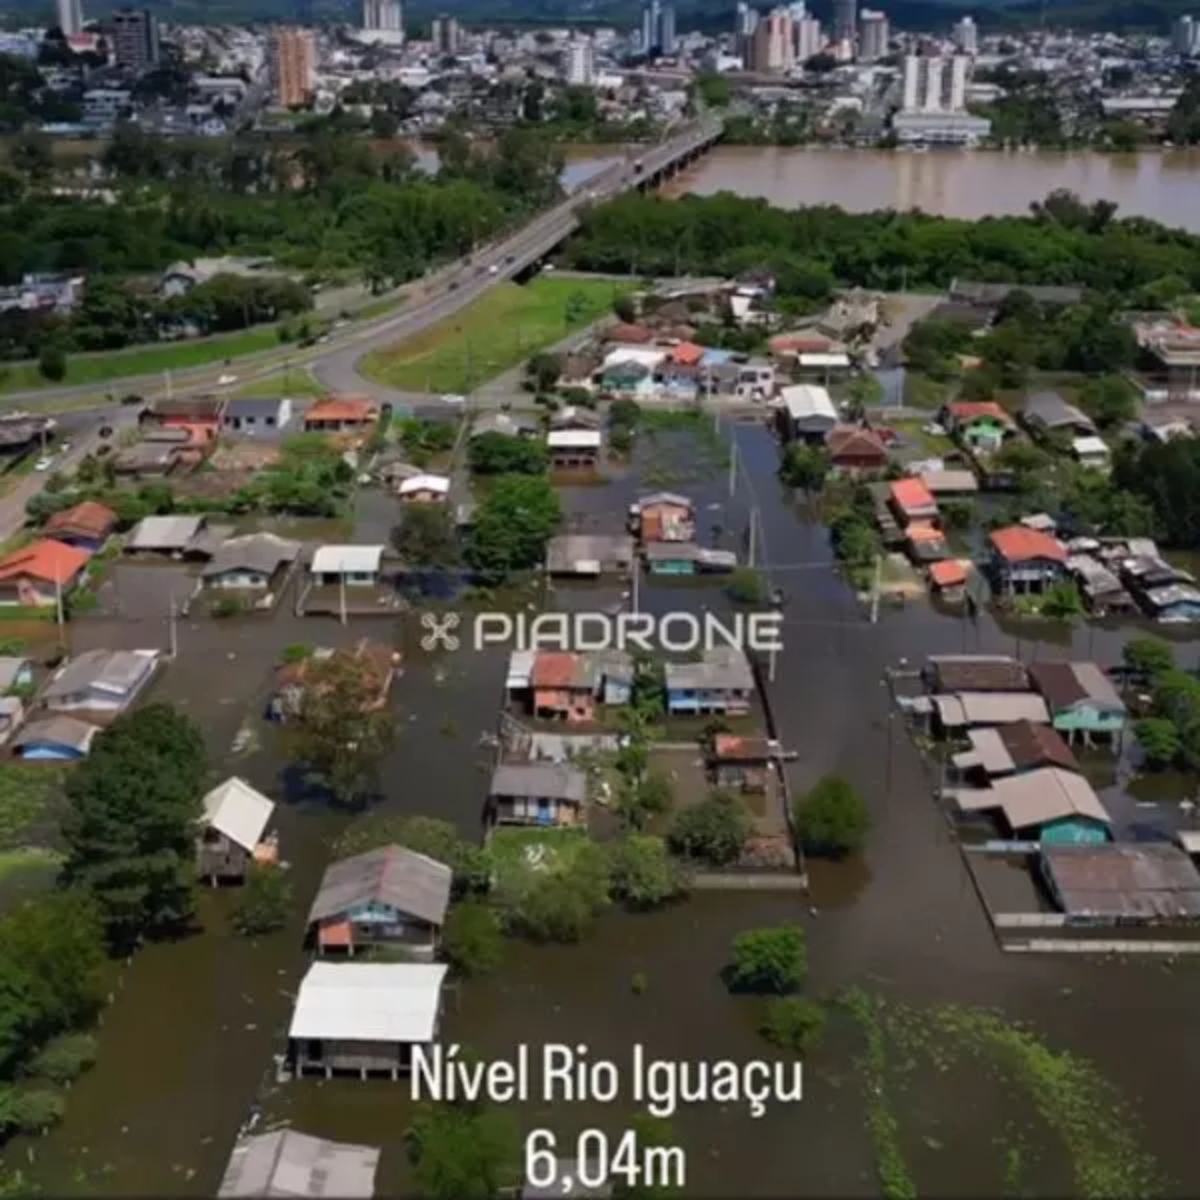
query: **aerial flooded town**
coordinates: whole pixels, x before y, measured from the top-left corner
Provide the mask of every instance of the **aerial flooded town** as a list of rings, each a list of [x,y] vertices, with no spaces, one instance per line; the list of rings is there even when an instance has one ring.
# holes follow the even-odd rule
[[[801,5],[707,16],[648,0],[633,34],[600,2],[586,26],[484,27],[470,4],[407,32],[396,0],[366,0],[359,29],[259,1],[167,30],[137,8],[86,21],[77,0],[59,0],[54,28],[0,30],[0,1194],[412,1198],[1005,1195],[1182,1198],[1198,1186],[1190,1113],[1200,989],[1200,252],[1189,147],[1200,145],[1200,25],[1179,16],[1167,37],[1106,10],[1075,31],[902,3],[889,15],[835,0],[831,22]],[[936,182],[971,175],[971,197]]]

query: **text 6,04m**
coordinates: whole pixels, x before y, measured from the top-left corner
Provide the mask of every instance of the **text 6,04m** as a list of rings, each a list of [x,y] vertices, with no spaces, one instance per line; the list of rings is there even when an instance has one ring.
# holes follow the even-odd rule
[[[599,1190],[614,1182],[660,1188],[683,1188],[686,1181],[686,1156],[680,1147],[642,1146],[633,1131],[627,1131],[612,1139],[602,1130],[586,1129],[575,1139],[562,1138],[562,1145],[552,1130],[540,1129],[530,1133],[525,1142],[524,1176],[527,1186],[543,1191],[553,1191],[565,1196],[576,1190]]]

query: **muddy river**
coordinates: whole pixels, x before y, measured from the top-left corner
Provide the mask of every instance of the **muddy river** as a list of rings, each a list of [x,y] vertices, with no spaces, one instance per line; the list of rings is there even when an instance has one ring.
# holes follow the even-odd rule
[[[449,999],[446,1033],[488,1055],[510,1055],[517,1042],[576,1041],[622,1059],[636,1040],[658,1057],[761,1057],[755,1002],[728,996],[718,977],[732,936],[749,927],[793,919],[807,926],[811,991],[821,995],[854,983],[917,1006],[948,1002],[996,1007],[1066,1051],[1094,1060],[1146,1125],[1145,1142],[1182,1196],[1198,1186],[1190,1096],[1200,1069],[1200,1041],[1192,1033],[1200,999],[1200,971],[1002,954],[996,947],[915,751],[889,718],[881,672],[900,658],[970,649],[1012,652],[1015,638],[986,617],[970,628],[915,603],[871,625],[831,570],[825,536],[788,502],[774,481],[776,447],[761,426],[734,426],[740,469],[731,499],[724,467],[700,454],[671,476],[657,453],[647,483],[689,492],[699,503],[703,541],[738,546],[753,503],[762,513],[758,550],[787,596],[785,643],[773,691],[784,742],[798,753],[793,782],[802,789],[826,772],[843,772],[869,797],[875,823],[865,863],[814,867],[811,901],[787,893],[705,893],[656,916],[606,916],[594,938],[579,947],[509,946],[505,965],[493,979],[466,984]],[[203,936],[146,950],[126,969],[101,1031],[100,1062],[71,1092],[65,1124],[45,1139],[12,1145],[7,1161],[52,1193],[213,1195],[238,1128],[254,1100],[306,1132],[384,1146],[379,1191],[403,1191],[408,1183],[402,1145],[409,1106],[405,1084],[311,1081],[275,1086],[272,1064],[301,970],[300,923],[345,816],[292,803],[283,814],[280,840],[297,889],[294,928],[253,946],[226,932],[227,893],[205,895]],[[689,1153],[689,1193],[706,1195],[879,1195],[861,1085],[848,1037],[837,1029],[808,1065],[805,1100],[752,1121],[742,1109],[695,1105],[675,1116],[674,1137]],[[482,733],[494,729],[505,658],[461,652],[428,662],[408,644],[408,667],[396,693],[403,734],[383,775],[388,808],[444,817],[477,834],[484,791]],[[182,624],[178,657],[159,687],[206,724],[217,764],[279,795],[278,762],[257,715],[270,665],[288,642],[348,640],[369,634],[413,641],[387,618],[342,627],[280,613],[270,619]],[[997,1194],[1002,1181],[990,1160],[1015,1103],[974,1073],[952,1076],[904,1098],[930,1132],[915,1149],[927,1195]],[[74,628],[76,645],[166,645],[166,619],[152,610],[130,626],[94,619]],[[573,489],[568,502],[580,527],[621,516],[637,485],[631,476],[607,486]],[[628,1124],[628,1106],[520,1112],[523,1129],[552,1124],[564,1136],[592,1124],[616,1131]],[[359,534],[368,541],[391,524],[390,501],[368,495],[361,504]],[[1074,652],[1110,661],[1119,651],[1119,634],[1079,631]],[[1067,641],[1039,641],[1026,631],[1018,647],[1023,656],[1067,657]],[[660,611],[681,606],[680,589],[646,586],[643,603]],[[228,749],[245,721],[264,739],[239,756]],[[1032,1195],[1062,1193],[1071,1181],[1049,1169]],[[630,986],[636,972],[647,979],[644,993]]]

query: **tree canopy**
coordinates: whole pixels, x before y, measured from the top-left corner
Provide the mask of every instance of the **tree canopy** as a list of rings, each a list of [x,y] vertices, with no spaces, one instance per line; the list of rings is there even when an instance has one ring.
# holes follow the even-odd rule
[[[511,573],[536,568],[543,559],[546,543],[557,527],[561,518],[561,506],[557,492],[544,476],[507,474],[497,477],[478,507],[467,552],[468,563],[486,579],[501,580]]]
[[[796,829],[801,843],[808,852],[839,856],[860,850],[864,844],[870,821],[865,801],[847,780],[838,776],[826,776],[817,782],[811,790],[797,801],[795,808]]]

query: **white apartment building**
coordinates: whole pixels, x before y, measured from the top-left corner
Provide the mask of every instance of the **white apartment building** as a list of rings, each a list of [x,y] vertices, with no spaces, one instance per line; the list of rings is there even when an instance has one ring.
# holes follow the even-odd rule
[[[968,15],[957,22],[953,28],[952,39],[959,52],[965,55],[973,56],[978,53],[978,31],[972,17]]]
[[[796,61],[802,64],[823,51],[825,43],[824,34],[819,20],[811,16],[806,16],[802,19],[794,22],[794,33],[796,52]]]
[[[970,60],[966,55],[957,54],[952,56],[929,56],[907,55],[903,64],[901,109],[905,112],[946,113],[959,113],[964,112]]]
[[[379,40],[386,41],[395,41],[403,38],[403,15],[400,0],[363,0],[362,11],[362,28],[365,33],[382,35]]]
[[[595,81],[595,62],[594,47],[590,38],[582,37],[574,37],[565,45],[563,56],[563,72],[566,83],[572,86],[592,86]]]
[[[879,10],[863,9],[860,14],[858,58],[866,63],[877,61],[887,55],[890,37],[889,23],[886,14]]]
[[[761,73],[782,73],[791,70],[796,62],[796,50],[794,24],[790,10],[778,7],[760,19],[751,40],[750,70]]]
[[[69,38],[80,34],[83,29],[83,18],[81,0],[57,0],[57,16],[58,24],[64,36]]]
[[[1181,15],[1175,22],[1172,29],[1172,50],[1177,54],[1188,57],[1200,57],[1200,24],[1190,15]]]

